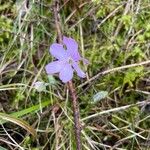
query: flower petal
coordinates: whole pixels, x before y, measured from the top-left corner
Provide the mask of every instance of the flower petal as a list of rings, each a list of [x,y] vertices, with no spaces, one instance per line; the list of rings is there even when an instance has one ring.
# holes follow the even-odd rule
[[[59,76],[63,83],[64,82],[65,83],[69,81],[73,78],[73,69],[70,64],[65,64],[64,68],[62,69],[61,70]]]
[[[60,72],[61,69],[64,68],[65,63],[62,61],[55,61],[53,62],[52,62],[46,65],[45,67],[47,74],[52,74]]]
[[[68,56],[66,50],[64,49],[62,44],[55,43],[50,46],[50,51],[51,55],[60,60],[66,59]]]
[[[67,52],[75,61],[79,61],[81,59],[80,55],[78,51],[78,44],[77,43],[74,39],[65,37],[64,35],[63,38],[63,42],[66,46],[67,48]]]
[[[76,71],[78,76],[82,78],[85,78],[86,76],[84,72],[80,69],[79,65],[78,65],[75,61],[72,65],[75,70]]]

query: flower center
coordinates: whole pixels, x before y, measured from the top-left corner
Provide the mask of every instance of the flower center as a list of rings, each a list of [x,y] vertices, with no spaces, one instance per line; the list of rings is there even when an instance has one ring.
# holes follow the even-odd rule
[[[73,64],[73,59],[70,57],[69,57],[67,62],[70,64]]]

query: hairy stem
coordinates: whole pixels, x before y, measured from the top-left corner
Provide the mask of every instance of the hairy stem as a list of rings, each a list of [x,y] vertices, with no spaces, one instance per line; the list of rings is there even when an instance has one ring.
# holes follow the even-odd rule
[[[71,95],[72,101],[73,110],[74,118],[75,134],[76,144],[77,150],[81,150],[81,130],[79,117],[80,117],[78,102],[77,97],[76,91],[73,85],[73,82],[71,81],[68,82],[68,87]],[[61,24],[60,20],[59,11],[60,7],[59,2],[59,0],[54,0],[54,12],[55,22],[58,38],[58,42],[61,43],[62,43],[62,33],[60,24]]]
[[[81,150],[81,134],[80,119],[79,121],[80,116],[78,103],[75,89],[73,85],[73,82],[71,81],[69,81],[68,85],[72,98],[73,111],[74,117],[75,129],[75,133],[77,146],[77,150]]]

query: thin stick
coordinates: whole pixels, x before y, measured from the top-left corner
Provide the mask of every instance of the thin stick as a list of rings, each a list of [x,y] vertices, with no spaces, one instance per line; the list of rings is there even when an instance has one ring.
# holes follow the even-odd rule
[[[74,116],[74,122],[75,132],[76,144],[77,150],[81,150],[81,134],[80,119],[79,120],[80,116],[78,103],[76,91],[75,89],[72,81],[69,81],[68,84],[68,88],[69,88],[72,99],[73,112]],[[54,11],[55,23],[58,36],[58,42],[61,43],[62,43],[62,33],[60,23],[59,11],[60,7],[59,2],[58,0],[54,0]]]
[[[114,112],[117,112],[122,111],[135,106],[144,106],[148,104],[150,104],[150,100],[146,100],[144,101],[135,103],[137,104],[132,104],[119,107],[106,110],[93,114],[82,119],[82,121],[83,121],[97,117],[101,115],[112,113],[111,114]]]
[[[94,80],[99,78],[101,76],[109,73],[114,72],[121,70],[130,68],[144,65],[150,64],[150,60],[146,60],[148,61],[145,61],[138,63],[127,65],[114,68],[101,72],[100,72],[96,75],[89,79],[89,80],[78,86],[78,88],[80,88],[84,86]]]

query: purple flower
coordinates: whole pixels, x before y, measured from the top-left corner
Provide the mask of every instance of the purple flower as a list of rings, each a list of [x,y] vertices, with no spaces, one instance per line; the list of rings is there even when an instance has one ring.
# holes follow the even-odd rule
[[[82,78],[86,77],[85,76],[85,73],[82,71],[78,65],[79,61],[82,60],[86,63],[88,62],[87,60],[81,57],[78,51],[78,46],[77,42],[73,39],[72,38],[68,38],[64,36],[63,39],[63,44],[53,43],[50,47],[50,51],[51,55],[55,57],[55,58],[59,60],[57,60],[50,63],[46,65],[45,69],[46,69],[47,74],[52,74],[59,73],[59,78],[65,83],[69,81],[73,78],[73,74],[74,70],[76,71],[78,76]]]

